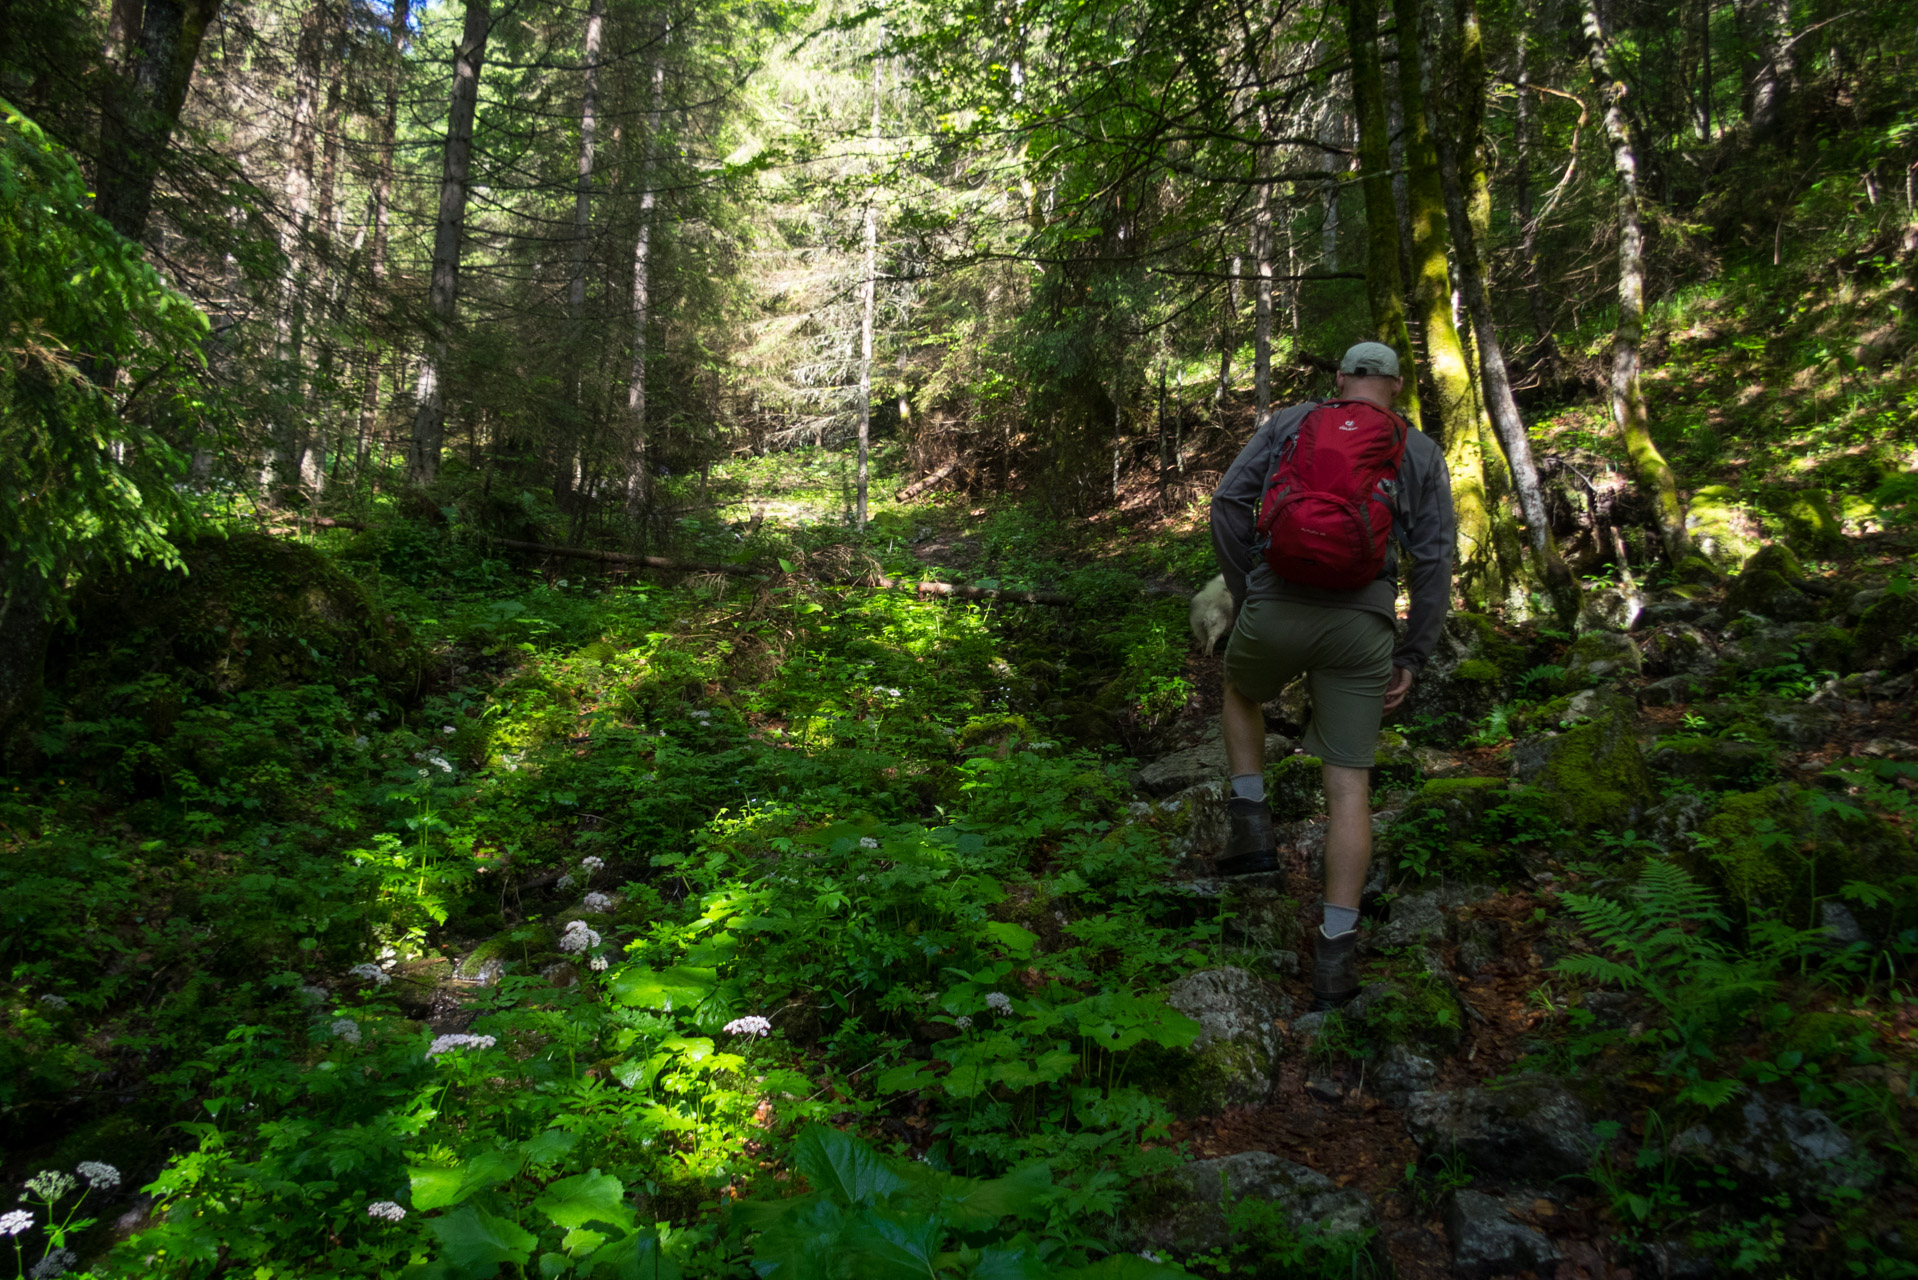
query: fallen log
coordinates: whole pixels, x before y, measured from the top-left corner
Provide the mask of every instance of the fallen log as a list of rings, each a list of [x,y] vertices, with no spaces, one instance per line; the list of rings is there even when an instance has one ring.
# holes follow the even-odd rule
[[[958,467],[958,460],[954,459],[938,469],[898,491],[895,496],[897,501],[906,502],[915,498],[947,478]]]
[[[493,545],[565,557],[687,573],[713,573],[741,576],[775,576],[784,572],[776,566],[747,563],[689,561],[661,557],[494,538]],[[1060,592],[990,588],[940,582],[915,581],[885,577],[871,578],[849,576],[815,579],[832,585],[859,586],[911,591],[925,598],[930,596],[1063,606],[1071,604],[1071,597]]]

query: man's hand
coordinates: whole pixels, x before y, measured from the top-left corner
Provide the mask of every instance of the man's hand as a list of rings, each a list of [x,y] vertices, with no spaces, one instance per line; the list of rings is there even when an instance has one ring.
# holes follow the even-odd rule
[[[1409,667],[1395,666],[1385,694],[1384,703],[1384,711],[1394,710],[1404,702],[1410,691],[1415,679],[1414,673]]]

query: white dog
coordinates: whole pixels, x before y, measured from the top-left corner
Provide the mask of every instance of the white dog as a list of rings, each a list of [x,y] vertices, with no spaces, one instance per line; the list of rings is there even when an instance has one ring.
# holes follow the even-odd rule
[[[1231,594],[1221,573],[1213,579],[1193,597],[1190,608],[1189,620],[1195,642],[1203,653],[1213,653],[1221,639],[1228,635],[1235,625],[1235,612]]]

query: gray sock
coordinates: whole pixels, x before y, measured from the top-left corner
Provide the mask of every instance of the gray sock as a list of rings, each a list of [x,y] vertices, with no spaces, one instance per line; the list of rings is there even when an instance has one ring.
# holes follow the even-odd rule
[[[1357,926],[1360,916],[1359,910],[1326,903],[1323,909],[1322,933],[1328,938],[1334,938],[1354,930]]]
[[[1257,801],[1262,801],[1266,798],[1262,773],[1250,773],[1232,776],[1230,780],[1232,792],[1235,798]]]

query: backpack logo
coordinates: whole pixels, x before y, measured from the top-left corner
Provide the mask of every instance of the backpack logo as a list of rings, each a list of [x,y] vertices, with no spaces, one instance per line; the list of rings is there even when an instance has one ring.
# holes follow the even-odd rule
[[[1365,401],[1333,401],[1310,411],[1282,448],[1278,465],[1268,481],[1256,530],[1265,560],[1279,577],[1289,582],[1338,590],[1359,590],[1382,574],[1396,506],[1398,482],[1408,428],[1396,414]]]

